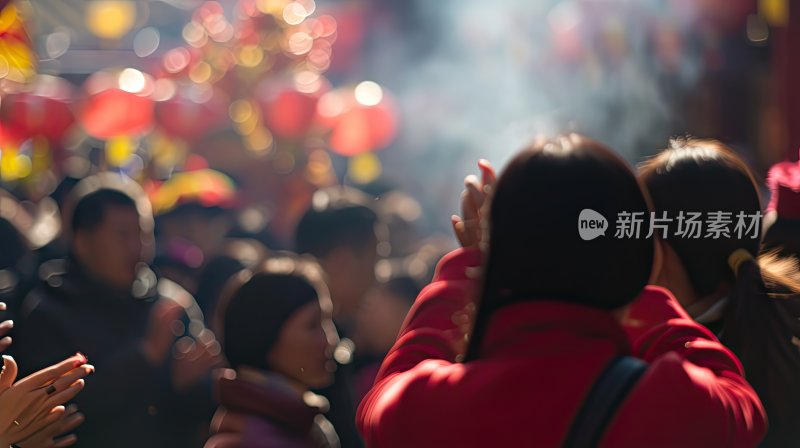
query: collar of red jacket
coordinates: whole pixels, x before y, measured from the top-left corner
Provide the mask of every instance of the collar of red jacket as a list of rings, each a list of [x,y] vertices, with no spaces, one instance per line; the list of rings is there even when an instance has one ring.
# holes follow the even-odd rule
[[[616,345],[620,354],[630,354],[631,350],[628,340],[622,328],[610,312],[585,306],[565,302],[536,300],[536,301],[514,303],[497,310],[491,318],[481,348],[481,357],[530,355],[535,356],[540,353],[549,353],[571,346],[580,346],[594,342],[611,342]]]

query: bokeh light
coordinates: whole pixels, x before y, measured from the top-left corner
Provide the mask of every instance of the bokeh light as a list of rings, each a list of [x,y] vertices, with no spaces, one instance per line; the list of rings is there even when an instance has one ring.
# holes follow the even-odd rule
[[[122,71],[119,76],[119,88],[125,92],[134,93],[138,93],[144,91],[146,80],[144,75],[141,71],[131,68],[127,68]]]
[[[54,59],[58,58],[65,54],[69,48],[71,43],[71,39],[68,32],[58,31],[48,35],[45,40],[45,50],[49,58]]]
[[[379,158],[375,154],[369,153],[358,155],[349,159],[348,164],[348,177],[358,184],[366,184],[375,180],[382,174],[382,166]]]
[[[159,47],[161,38],[160,33],[155,27],[146,27],[139,31],[136,35],[133,42],[133,46],[135,54],[140,57],[147,57],[154,53]]]
[[[357,85],[354,92],[356,101],[362,105],[367,106],[374,106],[379,104],[383,98],[383,92],[381,88],[377,83],[370,81],[364,81]]]
[[[96,36],[106,39],[119,39],[129,32],[134,26],[136,19],[136,4],[134,1],[122,0],[95,0],[85,3],[87,8],[86,21],[87,28],[93,32]]]

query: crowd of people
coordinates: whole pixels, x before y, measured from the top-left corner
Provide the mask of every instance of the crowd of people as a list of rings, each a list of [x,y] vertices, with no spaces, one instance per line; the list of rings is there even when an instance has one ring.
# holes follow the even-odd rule
[[[719,141],[683,138],[633,169],[611,149],[582,135],[567,134],[532,142],[497,175],[488,161],[479,161],[480,176],[466,176],[459,215],[451,217],[458,250],[414,234],[393,216],[388,195],[377,199],[352,187],[336,186],[318,190],[296,225],[292,247],[270,247],[267,239],[238,230],[232,217],[237,207],[186,200],[155,217],[149,196],[138,183],[117,172],[100,172],[81,179],[65,179],[57,190],[62,224],[59,237],[33,251],[27,232],[0,206],[0,291],[5,319],[0,325],[3,370],[0,374],[0,446],[37,447],[414,447],[418,446],[791,447],[800,443],[800,277],[796,257],[800,256],[800,165],[783,162],[769,172],[770,203],[764,208],[757,179],[738,155]],[[12,195],[5,194],[7,210],[15,207]],[[598,218],[584,223],[587,211]]]

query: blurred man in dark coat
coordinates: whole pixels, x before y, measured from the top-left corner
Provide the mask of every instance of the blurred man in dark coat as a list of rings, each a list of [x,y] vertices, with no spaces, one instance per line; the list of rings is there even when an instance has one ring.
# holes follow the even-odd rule
[[[106,173],[83,180],[76,188],[73,199],[65,209],[65,222],[69,230],[70,253],[67,259],[48,262],[40,269],[42,283],[34,289],[23,304],[22,319],[18,328],[16,353],[23,368],[36,370],[77,351],[85,353],[100,373],[76,400],[87,420],[78,433],[79,445],[85,447],[167,447],[198,446],[202,434],[197,431],[212,412],[208,373],[219,362],[219,347],[212,333],[203,326],[202,317],[190,295],[172,282],[158,280],[144,262],[152,251],[152,215],[146,198],[134,182],[118,175]]]

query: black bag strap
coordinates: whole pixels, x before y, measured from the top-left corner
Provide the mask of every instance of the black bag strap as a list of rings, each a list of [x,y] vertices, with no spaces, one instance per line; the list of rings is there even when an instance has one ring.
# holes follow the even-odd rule
[[[644,361],[630,356],[622,356],[613,360],[604,370],[593,386],[571,426],[564,445],[565,448],[584,448],[595,447],[599,444],[607,426],[623,401],[646,369],[647,365]]]

